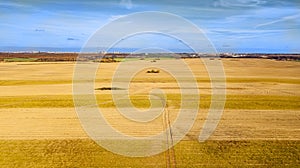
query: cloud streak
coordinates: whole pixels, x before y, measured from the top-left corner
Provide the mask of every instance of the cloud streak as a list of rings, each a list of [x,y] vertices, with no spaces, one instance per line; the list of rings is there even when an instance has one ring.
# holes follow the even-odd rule
[[[214,6],[217,7],[233,8],[240,7],[242,8],[257,7],[265,4],[267,2],[264,0],[219,0],[214,2]]]
[[[80,39],[72,38],[73,37],[68,37],[67,40],[70,41],[76,41]]]
[[[255,28],[258,28],[272,25],[273,24],[280,22],[283,22],[291,20],[300,18],[300,12],[299,14],[287,16],[283,17],[279,19],[273,20],[274,21],[267,22],[260,24],[256,25]]]

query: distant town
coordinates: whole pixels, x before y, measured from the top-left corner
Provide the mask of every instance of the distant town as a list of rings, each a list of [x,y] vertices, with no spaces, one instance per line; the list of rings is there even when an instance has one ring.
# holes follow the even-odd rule
[[[274,54],[264,53],[220,53],[216,54],[196,53],[131,53],[124,53],[116,52],[108,53],[104,52],[94,53],[57,52],[0,52],[0,62],[17,62],[18,60],[21,62],[25,61],[30,62],[50,62],[69,61],[73,62],[78,60],[83,61],[95,61],[99,60],[105,62],[108,60],[111,60],[107,62],[114,62],[115,59],[120,58],[137,58],[142,60],[146,58],[152,58],[159,59],[165,57],[174,57],[178,59],[201,58],[212,58],[210,59],[219,58],[252,58],[271,59],[285,61],[300,61],[300,54],[292,54],[278,53]]]

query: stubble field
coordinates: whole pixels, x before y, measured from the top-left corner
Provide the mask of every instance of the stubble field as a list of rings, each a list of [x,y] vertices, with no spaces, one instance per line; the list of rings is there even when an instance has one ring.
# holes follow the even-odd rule
[[[185,59],[186,63],[192,70],[198,83],[198,88],[200,95],[199,113],[192,128],[183,140],[176,144],[172,150],[151,157],[139,158],[133,158],[114,154],[99,146],[88,137],[82,127],[74,109],[72,93],[72,80],[74,67],[74,63],[13,62],[0,64],[0,167],[140,167],[263,167],[299,167],[300,163],[300,62],[267,60],[268,59],[222,59],[226,76],[226,87],[227,91],[225,109],[221,120],[217,128],[210,138],[205,142],[200,143],[197,140],[209,109],[211,97],[210,79],[203,64],[200,59]],[[97,90],[97,88],[110,87],[114,72],[119,63],[101,63],[95,81],[95,89],[98,105],[111,126],[125,134],[133,136],[149,136],[157,134],[165,129],[163,115],[148,123],[138,123],[129,121],[117,112],[111,96],[112,90]],[[144,69],[135,75],[130,84],[130,91],[132,102],[137,108],[145,109],[151,106],[147,96],[152,88],[159,88],[165,91],[167,99],[170,123],[174,122],[177,116],[181,98],[179,86],[173,76],[162,70],[158,73],[147,73],[148,69]],[[176,59],[152,61],[144,60],[136,60],[131,62],[149,62],[154,68],[156,64],[176,63]]]

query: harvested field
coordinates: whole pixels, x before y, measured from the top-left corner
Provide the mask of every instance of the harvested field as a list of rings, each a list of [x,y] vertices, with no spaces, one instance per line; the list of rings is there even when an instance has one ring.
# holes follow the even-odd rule
[[[164,167],[168,166],[187,167],[270,167],[274,166],[283,167],[298,167],[300,163],[300,74],[300,62],[288,61],[279,61],[263,59],[222,59],[227,79],[226,83],[227,93],[224,112],[217,128],[208,141],[201,143],[197,141],[207,115],[211,98],[211,90],[210,81],[206,70],[200,59],[184,59],[193,72],[198,83],[198,89],[200,93],[200,109],[194,125],[185,138],[169,151],[149,157],[137,158],[126,157],[112,153],[99,146],[89,138],[83,129],[75,112],[72,94],[72,79],[74,63],[51,62],[10,62],[0,63],[0,167],[140,167]],[[100,64],[95,80],[95,92],[98,105],[109,123],[116,129],[127,135],[138,137],[154,135],[165,129],[165,119],[163,115],[148,123],[134,123],[118,113],[112,100],[112,89],[96,90],[98,88],[106,88],[111,87],[112,75],[121,62]],[[130,84],[130,91],[132,103],[139,109],[145,109],[151,106],[147,96],[152,88],[160,88],[166,93],[168,108],[168,119],[171,125],[175,120],[180,106],[180,88],[173,76],[162,70],[158,73],[147,73],[147,68],[135,75]],[[179,60],[158,60],[154,64],[163,64],[167,62]],[[131,60],[137,63],[150,60]]]

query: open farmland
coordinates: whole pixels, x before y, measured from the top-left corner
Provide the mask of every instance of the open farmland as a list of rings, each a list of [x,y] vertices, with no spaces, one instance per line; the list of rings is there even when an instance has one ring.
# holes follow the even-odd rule
[[[198,87],[200,94],[200,109],[194,125],[185,138],[170,151],[149,157],[141,158],[133,158],[114,154],[99,146],[86,135],[75,112],[72,95],[72,81],[74,62],[4,62],[0,64],[0,167],[140,167],[164,167],[168,166],[185,167],[269,167],[273,166],[284,167],[299,167],[300,161],[300,62],[292,61],[279,61],[263,59],[229,59],[222,59],[226,76],[227,98],[223,115],[217,128],[207,142],[199,143],[197,139],[207,115],[210,104],[211,96],[210,80],[203,64],[200,59],[188,59],[184,60],[192,70],[198,83]],[[108,122],[115,128],[125,134],[138,137],[154,135],[165,129],[163,115],[146,124],[143,124],[129,121],[117,112],[111,96],[112,90],[102,90],[96,89],[110,87],[114,72],[120,63],[106,63],[99,66],[95,81],[95,91],[97,102]],[[152,88],[159,88],[165,91],[167,99],[170,122],[174,122],[180,107],[180,88],[173,76],[166,72],[154,73],[147,73],[148,69],[144,69],[135,75],[130,84],[130,91],[132,103],[138,108],[144,109],[151,106],[147,96]],[[161,64],[179,60],[159,60],[152,65]],[[133,60],[137,63],[150,60]]]

